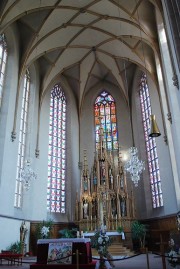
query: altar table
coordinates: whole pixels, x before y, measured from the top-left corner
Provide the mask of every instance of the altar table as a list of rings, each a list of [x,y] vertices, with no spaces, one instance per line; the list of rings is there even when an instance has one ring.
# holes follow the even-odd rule
[[[48,248],[50,243],[59,243],[63,242],[64,243],[68,242],[72,242],[72,253],[76,253],[76,249],[80,253],[79,258],[79,264],[88,264],[92,262],[92,255],[91,250],[90,239],[88,238],[61,238],[59,239],[39,239],[37,243],[37,264],[47,264],[48,252]],[[73,255],[72,258],[72,264],[76,264],[76,255]]]

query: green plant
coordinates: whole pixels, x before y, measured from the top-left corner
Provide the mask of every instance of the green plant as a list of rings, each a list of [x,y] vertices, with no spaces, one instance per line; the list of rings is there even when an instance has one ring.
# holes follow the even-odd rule
[[[60,237],[67,238],[75,238],[76,237],[77,229],[71,229],[73,230],[67,229],[62,229],[64,230],[60,230],[58,233],[62,236]]]
[[[134,221],[131,226],[132,238],[135,239],[139,240],[140,246],[142,248],[146,247],[145,246],[145,242],[146,232],[147,231],[146,226],[145,224],[142,224],[138,221]]]
[[[21,250],[22,246],[20,241],[17,241],[13,243],[8,247],[5,249],[8,251],[19,254],[21,253]]]
[[[120,233],[122,233],[124,231],[122,226],[118,226],[117,228],[117,232]]]

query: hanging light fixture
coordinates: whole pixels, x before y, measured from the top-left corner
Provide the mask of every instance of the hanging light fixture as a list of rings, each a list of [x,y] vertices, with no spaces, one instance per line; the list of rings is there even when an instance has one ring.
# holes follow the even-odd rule
[[[149,137],[159,137],[161,134],[158,127],[156,120],[155,115],[150,115],[150,122],[151,120],[150,126],[150,130]]]
[[[133,147],[132,146],[129,150],[130,157],[129,161],[126,162],[124,166],[125,170],[130,173],[131,177],[131,178],[136,188],[138,185],[138,181],[140,180],[140,176],[143,170],[145,170],[144,163],[144,161],[140,160],[139,160],[137,155],[138,151],[137,148]]]
[[[22,168],[21,176],[21,180],[23,184],[23,186],[25,190],[29,190],[31,183],[31,181],[37,179],[37,175],[35,173],[32,169],[30,165],[30,160],[26,160],[28,161],[25,163],[23,170]]]

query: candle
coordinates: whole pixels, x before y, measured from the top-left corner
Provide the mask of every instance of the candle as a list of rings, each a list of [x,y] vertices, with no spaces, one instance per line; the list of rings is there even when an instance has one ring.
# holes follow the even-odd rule
[[[81,238],[84,238],[84,235],[82,230],[81,233]]]

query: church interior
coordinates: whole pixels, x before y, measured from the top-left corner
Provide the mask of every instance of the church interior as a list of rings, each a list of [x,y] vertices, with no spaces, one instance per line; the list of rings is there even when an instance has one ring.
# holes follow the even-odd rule
[[[121,244],[133,250],[131,227],[134,220],[148,226],[149,237],[146,243],[149,249],[158,251],[161,243],[167,242],[173,234],[179,239],[180,193],[180,136],[178,135],[180,123],[180,94],[179,90],[180,68],[180,2],[175,0],[21,0],[0,0],[0,187],[0,250],[4,250],[13,243],[23,239],[24,246],[23,253],[31,253],[36,256],[37,226],[51,221],[51,238],[59,238],[59,230],[76,228],[81,233],[92,233],[99,229],[116,233],[119,228],[125,237]],[[26,232],[22,237],[23,224]]]

